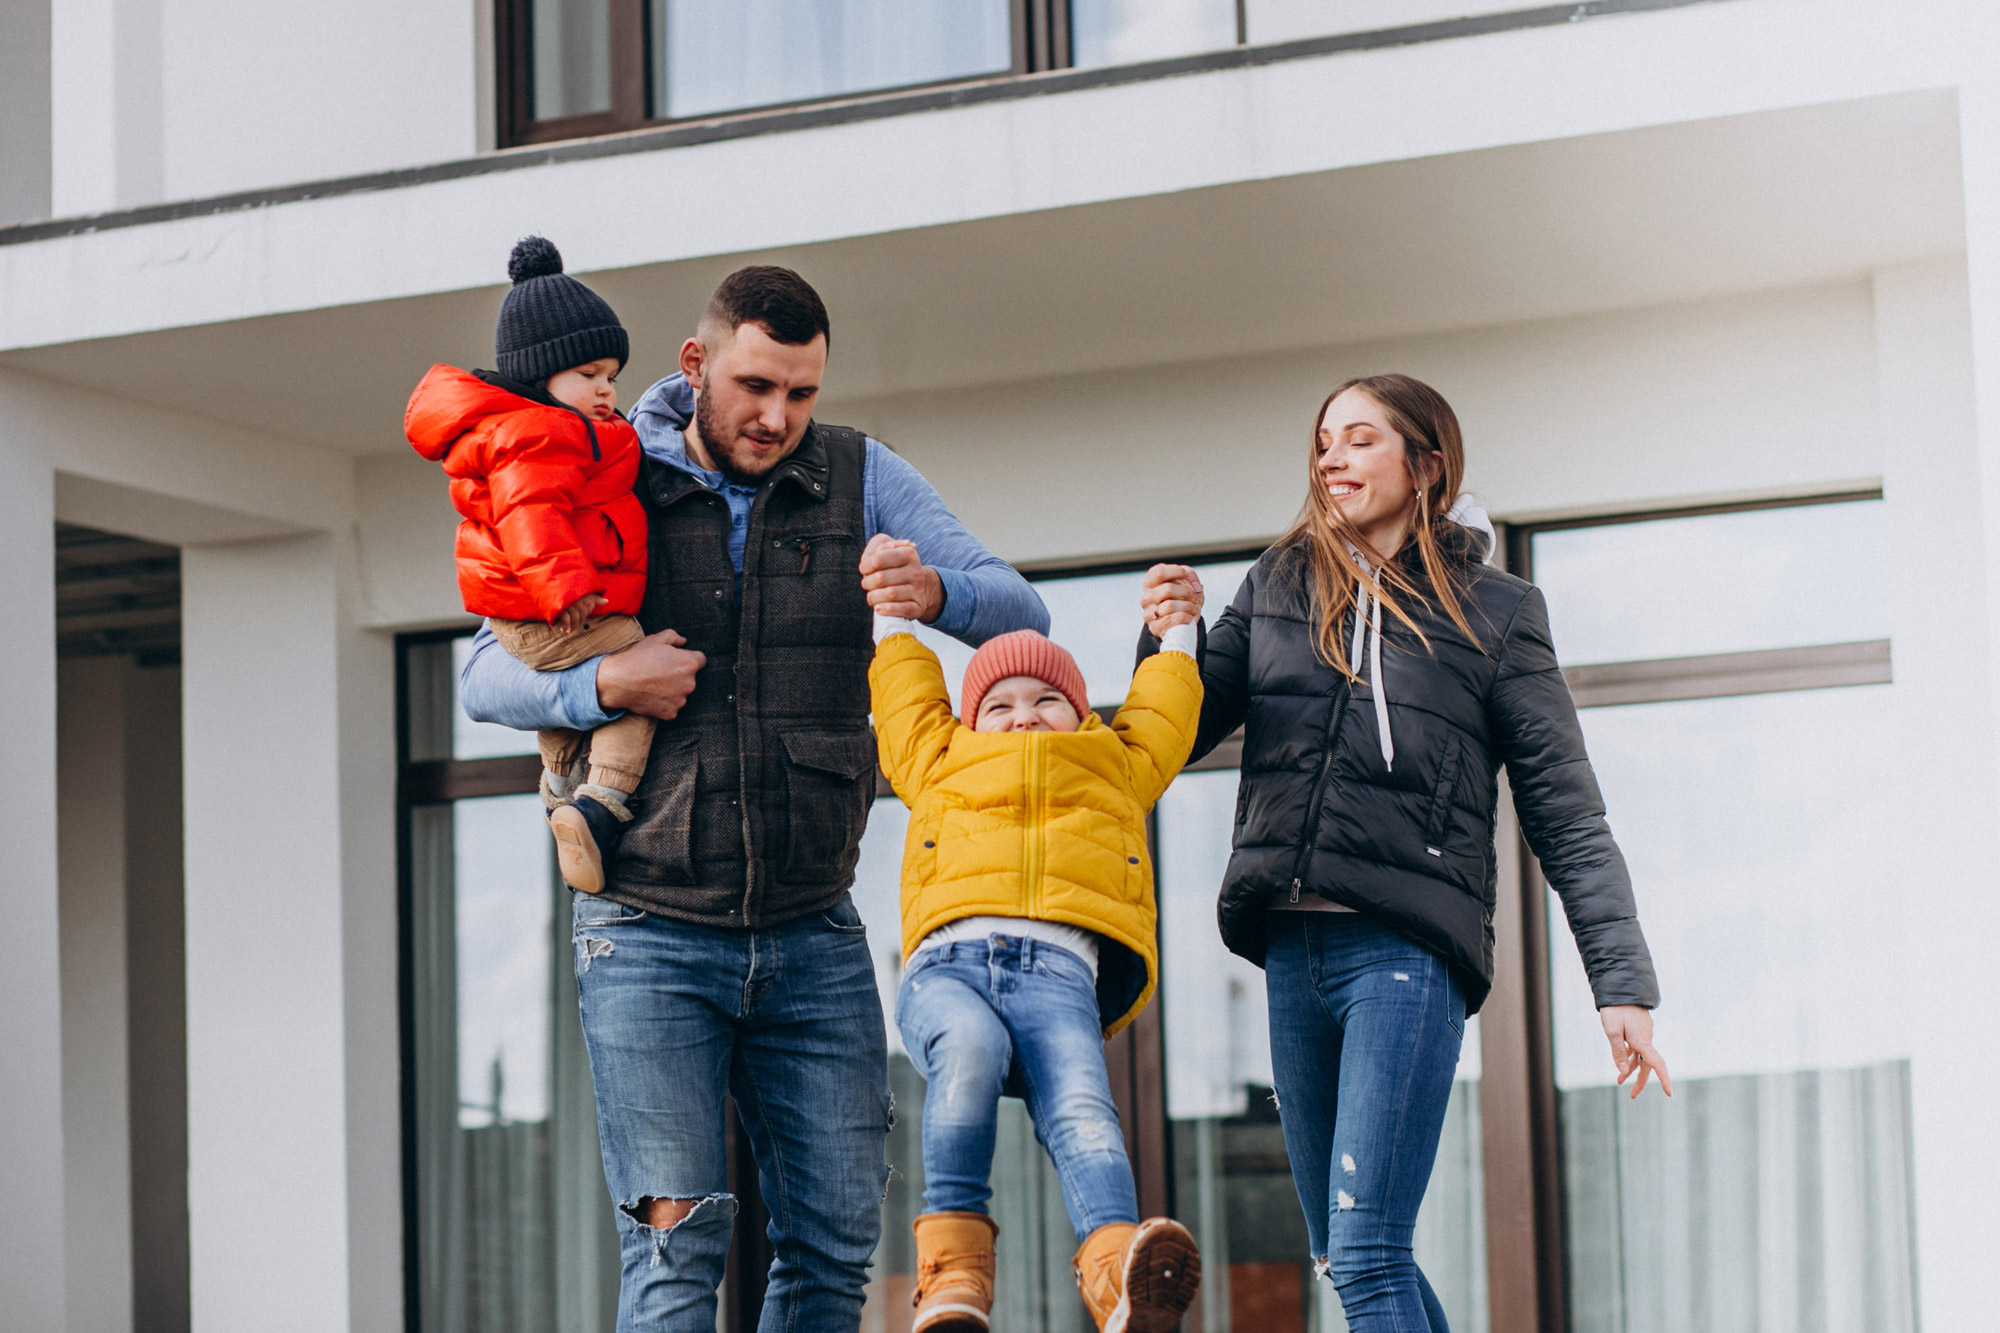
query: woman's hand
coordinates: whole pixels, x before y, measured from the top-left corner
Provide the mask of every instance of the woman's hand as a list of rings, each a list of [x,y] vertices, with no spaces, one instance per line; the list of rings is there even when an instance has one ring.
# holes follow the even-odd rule
[[[1187,565],[1157,564],[1148,570],[1143,580],[1140,604],[1149,632],[1157,638],[1174,626],[1193,623],[1199,616],[1205,603],[1200,577]]]
[[[603,595],[592,593],[584,596],[563,610],[552,623],[553,628],[565,635],[571,634],[582,628],[591,614],[607,600]]]
[[[1651,1075],[1656,1075],[1665,1095],[1671,1097],[1671,1081],[1665,1062],[1652,1045],[1652,1019],[1649,1009],[1632,1005],[1616,1005],[1599,1009],[1600,1020],[1609,1041],[1620,1086],[1636,1071],[1638,1077],[1631,1090],[1630,1097],[1636,1100]]]

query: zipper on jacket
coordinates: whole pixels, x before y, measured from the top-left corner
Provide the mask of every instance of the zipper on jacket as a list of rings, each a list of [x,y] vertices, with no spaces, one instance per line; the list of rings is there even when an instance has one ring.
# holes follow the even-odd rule
[[[1043,822],[1045,797],[1044,786],[1044,737],[1040,732],[1029,733],[1025,756],[1028,769],[1026,776],[1027,802],[1026,822],[1027,842],[1024,857],[1024,877],[1027,894],[1027,915],[1032,919],[1040,919],[1043,864],[1045,855]]]
[[[1305,867],[1312,853],[1321,811],[1325,788],[1330,777],[1334,745],[1339,727],[1352,695],[1351,682],[1336,700],[1322,747],[1319,769],[1312,791],[1305,830],[1295,867],[1291,902],[1297,902]]]

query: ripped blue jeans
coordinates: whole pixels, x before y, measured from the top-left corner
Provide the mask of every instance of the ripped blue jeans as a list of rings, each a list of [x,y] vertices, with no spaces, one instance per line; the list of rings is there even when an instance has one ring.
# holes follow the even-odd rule
[[[983,941],[963,940],[917,953],[902,977],[896,1015],[906,1049],[927,1084],[922,1126],[926,1212],[987,1212],[1000,1096],[1013,1095],[1024,1099],[1038,1139],[1051,1156],[1079,1243],[1103,1224],[1139,1221],[1135,1186],[1110,1088],[1094,980],[1087,964],[1071,952],[1039,941],[995,934]]]
[[[1352,1333],[1449,1333],[1445,1314],[1413,1256],[1414,1225],[1433,1168],[1467,1020],[1463,991],[1443,959],[1369,915],[1275,911],[1269,914],[1266,978],[1274,1081],[1288,1156],[1319,1272],[1333,1281]]]
[[[713,1333],[737,1208],[729,1189],[725,1100],[733,1096],[754,1153],[774,1251],[760,1322],[761,1330],[855,1330],[859,1326],[868,1264],[879,1238],[890,1111],[881,1007],[864,929],[851,901],[766,930],[726,930],[673,921],[576,893],[573,926],[582,1025],[592,1070],[604,1167],[621,1239],[622,1279],[616,1328],[622,1333]],[[664,1230],[645,1225],[646,1205],[656,1199],[699,1201],[683,1220]]]

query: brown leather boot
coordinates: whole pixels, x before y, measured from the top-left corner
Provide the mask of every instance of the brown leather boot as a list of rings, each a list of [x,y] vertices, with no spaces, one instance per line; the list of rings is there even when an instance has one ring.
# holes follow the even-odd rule
[[[944,1212],[919,1215],[913,1225],[918,1257],[912,1333],[983,1333],[988,1329],[994,1294],[995,1269],[994,1246],[998,1226],[986,1215],[968,1212]]]
[[[1100,1333],[1170,1333],[1179,1323],[1198,1291],[1201,1263],[1194,1238],[1182,1225],[1168,1218],[1153,1218],[1139,1224],[1109,1224],[1094,1231],[1079,1250],[1073,1264],[1081,1293]]]

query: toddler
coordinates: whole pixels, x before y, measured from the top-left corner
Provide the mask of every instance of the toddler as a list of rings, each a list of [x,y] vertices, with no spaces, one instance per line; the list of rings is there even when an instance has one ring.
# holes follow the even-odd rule
[[[496,330],[496,373],[435,365],[413,392],[405,416],[406,437],[425,458],[442,461],[461,521],[455,538],[458,581],[467,611],[483,616],[505,651],[535,670],[560,670],[630,646],[644,636],[637,620],[647,576],[647,522],[634,488],[640,459],[639,439],[618,410],[614,380],[628,357],[628,335],[602,297],[562,271],[562,257],[548,240],[531,236],[515,245],[507,266],[513,285],[503,300]],[[654,720],[629,713],[589,736],[567,728],[538,733],[544,795],[565,883],[583,892],[600,892],[650,750]],[[572,769],[588,747],[588,777],[571,789]]]
[[[1064,1202],[1081,1244],[1073,1265],[1084,1301],[1104,1333],[1164,1333],[1177,1325],[1199,1286],[1200,1264],[1193,1237],[1170,1218],[1141,1219],[1106,1068],[1104,1041],[1134,1019],[1156,988],[1158,939],[1145,817],[1190,754],[1203,699],[1191,616],[1182,616],[1159,654],[1139,665],[1127,701],[1108,726],[1089,707],[1081,674],[1072,656],[1033,630],[1003,635],[980,647],[965,672],[961,718],[954,718],[939,660],[913,636],[914,624],[877,617],[878,645],[870,680],[882,769],[912,812],[901,874],[903,973],[896,1016],[906,1049],[929,1085],[921,1123],[926,1210],[914,1223],[918,1262],[913,1333],[987,1329],[993,1296],[995,1226],[987,1212],[999,1097],[1021,1096],[1059,1175]]]

